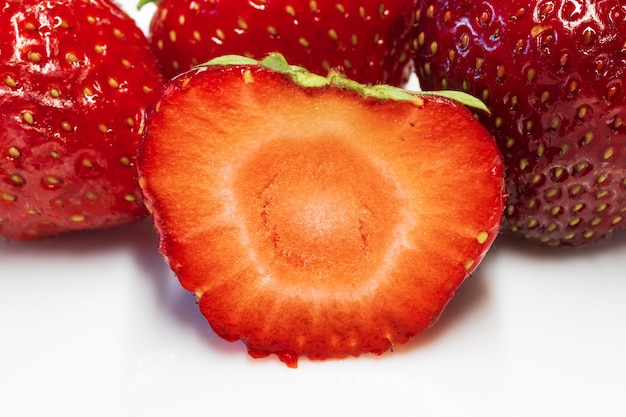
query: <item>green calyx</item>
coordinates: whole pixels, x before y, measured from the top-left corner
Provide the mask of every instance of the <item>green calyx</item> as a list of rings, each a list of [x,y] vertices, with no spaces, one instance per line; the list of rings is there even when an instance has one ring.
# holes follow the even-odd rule
[[[199,66],[254,65],[264,67],[289,76],[298,85],[303,87],[318,88],[330,86],[354,91],[365,97],[370,97],[382,100],[407,101],[419,105],[423,105],[422,95],[437,95],[454,100],[466,106],[489,112],[485,104],[474,96],[462,92],[449,90],[416,92],[388,85],[365,85],[349,79],[339,70],[331,69],[326,77],[312,73],[302,67],[289,64],[281,53],[272,53],[260,61],[239,55],[226,55],[215,58]]]

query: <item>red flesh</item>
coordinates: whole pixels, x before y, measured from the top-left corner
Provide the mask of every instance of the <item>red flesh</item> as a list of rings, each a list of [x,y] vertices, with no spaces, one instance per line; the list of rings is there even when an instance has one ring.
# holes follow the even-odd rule
[[[150,117],[138,160],[140,181],[160,235],[160,249],[184,287],[198,295],[200,309],[218,335],[229,341],[243,340],[253,358],[274,354],[294,368],[300,356],[322,359],[383,352],[406,341],[432,325],[463,280],[476,268],[498,232],[503,204],[503,169],[500,155],[492,138],[464,107],[447,99],[427,96],[423,104],[365,99],[354,92],[336,88],[302,88],[283,75],[253,65],[196,68],[168,82],[161,100]]]

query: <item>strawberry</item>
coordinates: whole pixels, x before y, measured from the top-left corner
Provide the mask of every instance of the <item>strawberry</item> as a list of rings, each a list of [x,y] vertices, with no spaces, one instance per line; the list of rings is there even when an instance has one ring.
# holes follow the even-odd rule
[[[290,2],[282,0],[231,0],[227,1],[203,0],[157,0],[158,7],[150,24],[150,37],[152,46],[166,73],[170,77],[195,65],[224,54],[236,54],[259,58],[278,50],[292,63],[303,66],[313,72],[325,75],[330,67],[342,67],[348,77],[366,83],[385,83],[399,85],[405,82],[409,74],[412,14],[412,0],[391,0],[384,2],[368,0],[344,3],[326,0]]]
[[[626,9],[616,1],[508,1],[422,0],[416,5],[415,52],[414,58],[420,83],[423,89],[445,88],[465,91],[484,99],[492,113],[478,113],[479,119],[494,135],[506,161],[508,198],[503,229],[537,244],[555,246],[579,246],[597,241],[626,226],[626,103],[623,89],[626,82]]]
[[[326,78],[287,64],[283,56],[274,53],[260,62],[242,57],[226,56],[177,76],[167,83],[161,99],[149,115],[146,132],[139,148],[138,165],[140,182],[160,237],[160,250],[185,289],[197,294],[200,309],[216,333],[228,341],[243,340],[253,358],[275,354],[289,366],[296,367],[299,356],[322,359],[383,352],[410,339],[434,323],[457,288],[478,265],[498,233],[503,207],[503,161],[492,137],[462,104],[436,95],[420,95],[388,86],[365,87],[332,70]]]
[[[146,38],[129,16],[108,0],[22,0],[5,2],[0,13],[0,112],[0,153],[0,234],[12,239],[34,239],[77,230],[101,228],[128,223],[147,215],[135,169],[136,151],[141,135],[147,106],[157,101],[164,79]]]

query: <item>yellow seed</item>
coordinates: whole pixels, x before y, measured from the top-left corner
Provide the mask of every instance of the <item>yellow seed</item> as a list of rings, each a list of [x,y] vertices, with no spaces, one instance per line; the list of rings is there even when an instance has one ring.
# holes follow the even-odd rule
[[[285,10],[290,16],[295,17],[295,10],[292,5],[287,5],[285,8]]]
[[[465,270],[467,271],[471,270],[475,263],[475,261],[473,260],[469,260],[471,261],[466,262],[464,266]]]
[[[527,159],[523,158],[519,160],[519,167],[522,171],[526,169],[528,167],[529,163],[529,161]]]
[[[498,65],[496,69],[496,74],[497,78],[501,79],[504,77],[505,73],[505,69],[504,65]]]
[[[575,237],[575,233],[573,232],[568,234],[563,237],[563,240],[570,240],[574,238]]]
[[[358,43],[358,38],[356,34],[352,34],[351,39],[351,43],[353,47],[356,47]]]
[[[52,97],[56,98],[60,97],[61,93],[60,92],[57,88],[53,87],[51,88],[50,88],[49,92]]]
[[[42,57],[40,53],[34,51],[30,51],[28,54],[28,58],[33,62],[40,62]]]
[[[612,158],[615,152],[615,148],[613,147],[609,147],[604,151],[603,156],[604,160],[608,160]]]
[[[558,195],[559,189],[558,187],[552,187],[547,190],[545,195],[546,195],[547,198],[552,198]]]
[[[433,54],[433,55],[437,53],[438,49],[438,43],[435,41],[433,41],[430,46],[431,53]]]
[[[29,111],[25,111],[22,115],[22,119],[28,124],[32,125],[34,122],[34,118],[33,114]]]
[[[576,164],[574,168],[577,173],[578,173],[582,172],[588,168],[589,164],[588,162],[584,161]]]
[[[586,239],[590,239],[593,235],[595,233],[591,230],[588,230],[583,233],[583,237]]]
[[[2,199],[9,202],[13,202],[17,200],[17,198],[15,195],[4,192],[2,194]]]
[[[73,130],[73,127],[70,122],[64,120],[64,121],[61,122],[61,128],[65,131],[69,132]]]
[[[216,33],[217,38],[224,42],[225,39],[225,33],[220,29],[216,29],[215,33]]]
[[[575,212],[579,212],[584,206],[584,204],[579,202],[580,203],[576,203],[572,208],[572,211]]]
[[[477,239],[478,243],[482,245],[483,244],[486,242],[489,236],[487,232],[486,231],[482,231],[477,235]]]
[[[56,159],[59,158],[59,154],[58,152],[53,150],[49,154],[52,158]]]
[[[83,89],[83,93],[86,97],[90,97],[94,96],[94,93],[92,89],[88,87],[86,87]]]
[[[600,184],[604,183],[608,178],[608,174],[606,173],[601,173],[596,180],[597,183]]]
[[[563,208],[560,206],[555,206],[551,208],[551,213],[553,216],[557,216],[561,214],[563,212]]]
[[[109,131],[108,127],[104,124],[100,123],[98,126],[99,133],[100,132],[104,134],[109,132]]]
[[[86,218],[85,217],[84,215],[76,214],[77,215],[72,215],[70,218],[71,221],[76,222],[84,222]]]
[[[124,36],[123,32],[119,29],[118,28],[114,28],[113,31],[114,36],[119,39],[122,39]]]
[[[341,3],[337,3],[335,6],[336,10],[340,13],[344,14],[345,12],[345,8]]]
[[[507,205],[506,210],[507,215],[511,216],[512,215],[515,213],[515,207],[512,205]]]
[[[174,30],[170,30],[168,34],[169,40],[173,43],[175,43],[177,38],[176,31]]]
[[[578,184],[576,184],[572,186],[569,191],[571,195],[575,196],[575,195],[579,194],[582,190],[582,186]]]
[[[537,150],[537,156],[542,157],[545,152],[545,145],[541,144],[539,144]]]
[[[276,28],[272,26],[268,26],[267,29],[268,34],[271,36],[277,36],[277,32]]]
[[[113,77],[108,77],[107,80],[108,85],[112,88],[116,89],[119,88],[119,82]]]
[[[553,176],[555,180],[559,180],[564,172],[564,169],[561,167],[555,167],[553,171]]]
[[[88,191],[85,195],[85,196],[88,200],[95,201],[99,199],[98,195],[94,192],[92,191]]]
[[[299,44],[304,47],[307,48],[309,47],[309,42],[304,38],[302,37],[298,39]]]
[[[553,222],[547,225],[546,229],[548,232],[552,232],[552,231],[556,230],[557,226],[557,224]]]
[[[52,176],[45,176],[44,179],[45,182],[52,185],[57,185],[61,182],[59,178]]]
[[[545,103],[549,100],[550,94],[547,90],[543,92],[541,96],[541,103]]]
[[[243,79],[246,84],[254,83],[254,77],[251,71],[249,70],[245,70],[243,74]]]
[[[66,56],[65,55],[67,61],[71,63],[75,63],[78,62],[79,59],[78,58],[75,54],[70,52],[71,53],[67,53]]]
[[[593,226],[597,226],[600,222],[601,224],[602,219],[599,215],[598,217],[596,217],[591,221],[591,225]]]
[[[309,2],[309,5],[311,12],[315,12],[318,11],[318,6],[316,1],[314,0],[313,0]]]
[[[10,177],[13,182],[17,184],[24,184],[24,179],[21,175],[17,174],[11,174]]]
[[[513,147],[515,143],[515,139],[511,137],[508,137],[506,141],[506,148],[510,149],[511,148]]]
[[[132,63],[127,59],[123,58],[121,61],[122,65],[126,68],[128,69],[132,68]]]
[[[595,211],[599,213],[605,211],[608,206],[606,203],[604,203],[596,207]]]
[[[136,200],[135,196],[132,194],[126,194],[124,197],[125,201],[130,202],[135,202]]]
[[[606,197],[609,195],[609,191],[604,189],[603,190],[599,190],[596,194],[596,199],[601,199]]]
[[[338,38],[337,32],[334,29],[330,28],[327,33],[328,33],[328,35],[331,39],[335,40],[339,39]]]
[[[83,158],[81,162],[83,166],[90,169],[94,167],[92,161],[86,158]]]
[[[131,162],[129,158],[125,156],[124,156],[120,158],[120,164],[123,166],[129,167],[132,166]]]
[[[527,227],[529,228],[533,228],[537,226],[538,222],[535,218],[530,218],[527,223]]]
[[[580,223],[581,219],[579,218],[574,218],[567,224],[571,227],[574,227]]]
[[[7,75],[4,80],[6,86],[11,87],[11,88],[16,87],[17,83],[15,79],[10,75]]]
[[[615,225],[621,222],[622,220],[622,216],[617,215],[619,216],[614,217],[611,222],[612,225]]]

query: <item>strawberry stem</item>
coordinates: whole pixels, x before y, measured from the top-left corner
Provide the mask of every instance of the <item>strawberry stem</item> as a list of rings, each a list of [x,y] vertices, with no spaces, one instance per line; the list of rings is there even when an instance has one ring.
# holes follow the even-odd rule
[[[354,91],[365,97],[370,97],[382,100],[408,101],[421,106],[423,102],[420,96],[425,95],[437,95],[451,99],[467,106],[490,112],[482,101],[475,97],[463,92],[445,90],[441,91],[416,92],[401,88],[388,85],[366,85],[347,78],[340,69],[331,68],[326,77],[312,73],[300,66],[290,65],[282,54],[273,52],[260,61],[239,55],[226,55],[215,58],[199,66],[255,65],[270,69],[279,73],[287,75],[298,85],[307,88],[318,88],[330,86]]]

